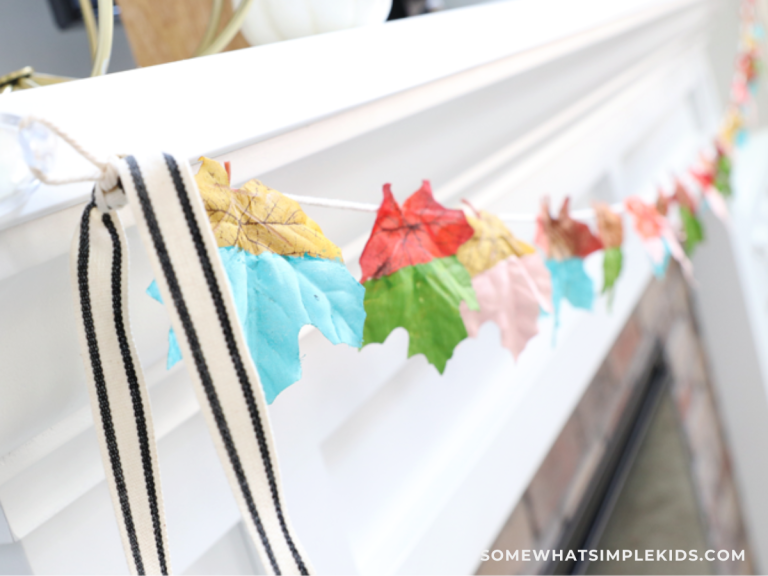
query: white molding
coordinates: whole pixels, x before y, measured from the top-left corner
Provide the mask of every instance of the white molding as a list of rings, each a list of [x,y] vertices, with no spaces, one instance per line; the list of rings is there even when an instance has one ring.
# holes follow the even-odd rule
[[[40,115],[62,124],[90,148],[102,153],[140,150],[148,145],[144,134],[163,134],[151,143],[195,160],[199,155],[245,160],[236,164],[234,181],[242,181],[386,124],[596,44],[677,14],[699,10],[707,4],[702,0],[517,0],[488,4],[411,19],[338,32],[52,86],[43,91],[21,91],[6,95],[0,107],[3,112]],[[19,212],[0,220],[0,228],[12,226],[84,201],[91,189],[86,183],[53,188],[42,186]],[[89,165],[69,151],[59,150],[63,170],[87,170]],[[295,135],[276,138],[291,131]]]

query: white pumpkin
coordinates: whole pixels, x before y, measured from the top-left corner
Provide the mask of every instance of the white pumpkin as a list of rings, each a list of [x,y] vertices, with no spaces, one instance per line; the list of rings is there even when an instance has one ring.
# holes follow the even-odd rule
[[[379,23],[385,21],[391,9],[392,0],[254,0],[253,5],[247,14],[241,30],[247,41],[253,46],[322,33]],[[238,6],[242,0],[232,0],[234,7]]]

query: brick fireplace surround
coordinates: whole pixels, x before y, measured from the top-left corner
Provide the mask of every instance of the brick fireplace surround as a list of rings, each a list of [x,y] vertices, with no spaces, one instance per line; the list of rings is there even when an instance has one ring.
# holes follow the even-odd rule
[[[663,281],[654,280],[649,286],[605,360],[494,543],[491,549],[513,550],[556,548],[569,520],[577,509],[614,433],[626,405],[659,344],[672,377],[671,390],[676,412],[690,457],[690,469],[708,547],[712,549],[746,550],[746,562],[714,561],[712,568],[719,574],[753,573],[739,502],[728,453],[708,376],[707,362],[700,339],[688,287],[678,267],[672,265]],[[477,574],[531,574],[540,572],[546,567],[536,562],[488,560],[480,565]]]

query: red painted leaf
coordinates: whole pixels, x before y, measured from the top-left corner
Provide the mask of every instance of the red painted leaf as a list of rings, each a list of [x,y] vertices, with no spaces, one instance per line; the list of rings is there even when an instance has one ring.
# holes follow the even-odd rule
[[[549,259],[563,260],[575,257],[583,258],[595,251],[603,249],[603,242],[593,234],[588,226],[571,218],[569,214],[569,197],[564,200],[557,218],[550,216],[548,199],[544,198],[542,202],[542,209],[537,221],[537,227],[535,241],[547,254]]]
[[[383,185],[384,198],[379,210],[369,239],[360,258],[363,277],[361,282],[389,275],[402,268],[418,264],[427,263],[435,259],[455,255],[459,247],[475,234],[462,211],[446,209],[434,200],[429,182],[425,180],[421,188],[407,199],[400,208],[392,194],[390,184]]]

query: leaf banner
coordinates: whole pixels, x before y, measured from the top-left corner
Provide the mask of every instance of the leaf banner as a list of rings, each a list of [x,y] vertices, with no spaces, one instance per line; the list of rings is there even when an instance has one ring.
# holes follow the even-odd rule
[[[442,258],[455,255],[460,245],[473,236],[473,229],[468,223],[463,211],[447,209],[434,200],[429,182],[424,180],[422,187],[408,198],[400,208],[392,194],[390,184],[385,184],[383,191],[384,198],[378,212],[371,234],[360,258],[363,282],[392,274],[408,266],[427,263],[436,258]]]
[[[530,339],[538,333],[538,319],[541,309],[551,313],[552,289],[549,272],[539,256],[535,253],[519,257],[512,255],[473,277],[472,282],[480,308],[479,311],[470,310],[466,303],[461,303],[461,314],[470,337],[477,337],[480,328],[485,322],[492,321],[500,327],[502,345],[511,351],[516,360]]]
[[[479,306],[473,290],[471,276],[455,256],[436,258],[426,263],[403,267],[392,274],[365,281],[365,309],[367,314],[363,335],[365,345],[384,342],[391,332],[400,326],[409,332],[409,357],[423,353],[428,361],[442,374],[457,345],[467,337],[467,331],[459,311],[460,303],[465,302],[469,309],[477,310]]]

